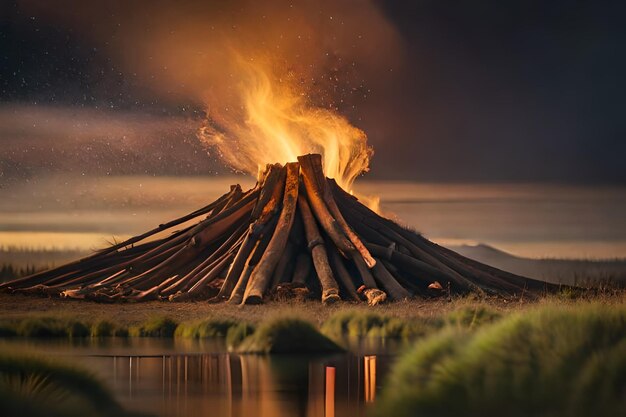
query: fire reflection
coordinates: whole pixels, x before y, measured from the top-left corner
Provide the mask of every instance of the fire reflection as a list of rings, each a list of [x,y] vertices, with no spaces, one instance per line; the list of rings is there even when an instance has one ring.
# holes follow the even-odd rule
[[[322,417],[331,417],[348,415],[352,417],[365,415],[367,405],[375,400],[376,390],[377,357],[340,355],[335,357],[311,358],[298,356],[274,357],[255,355],[238,355],[222,353],[218,354],[101,357],[91,359],[108,361],[102,366],[107,369],[111,385],[121,400],[131,407],[163,416],[178,416],[183,415],[229,417],[246,415],[279,417],[283,416]]]
[[[335,372],[336,368],[328,366],[326,368],[325,393],[325,417],[335,417]]]
[[[372,356],[364,356],[363,360],[364,362],[364,399],[366,403],[370,403],[374,402],[375,398],[376,382],[376,356],[374,355]]]

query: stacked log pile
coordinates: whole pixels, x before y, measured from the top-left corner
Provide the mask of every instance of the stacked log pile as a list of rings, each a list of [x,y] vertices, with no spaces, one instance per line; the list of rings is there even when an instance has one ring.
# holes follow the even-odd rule
[[[298,156],[298,162],[268,165],[254,188],[244,192],[238,184],[216,201],[188,215],[164,224],[152,230],[72,263],[3,284],[0,288],[10,292],[31,293],[101,301],[190,300],[207,299],[238,304],[256,304],[273,297],[316,297],[326,304],[342,300],[365,301],[372,305],[388,300],[400,300],[416,296],[426,297],[474,292],[481,295],[511,297],[536,294],[549,288],[546,283],[508,273],[466,258],[423,237],[372,211],[323,174],[320,154]]]

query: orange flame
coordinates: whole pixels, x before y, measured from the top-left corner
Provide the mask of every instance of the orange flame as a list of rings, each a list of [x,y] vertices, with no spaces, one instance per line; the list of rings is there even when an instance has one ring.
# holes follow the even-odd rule
[[[242,63],[242,80],[237,93],[240,101],[239,108],[208,108],[208,120],[199,132],[200,138],[207,144],[217,149],[223,160],[236,169],[255,175],[268,163],[296,161],[297,156],[309,153],[320,153],[323,158],[325,175],[336,180],[343,189],[349,190],[357,176],[368,169],[369,161],[373,151],[367,143],[367,136],[363,131],[351,125],[346,118],[328,109],[316,107],[307,102],[307,96],[300,85],[273,77],[267,66],[254,61]]]

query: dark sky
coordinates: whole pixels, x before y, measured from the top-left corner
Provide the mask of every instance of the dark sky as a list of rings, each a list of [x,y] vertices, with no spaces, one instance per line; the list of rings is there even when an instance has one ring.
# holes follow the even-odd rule
[[[366,131],[375,150],[370,177],[440,181],[544,181],[626,183],[626,29],[622,1],[503,1],[399,0],[369,4],[398,36],[399,57],[391,58],[376,45],[356,60],[358,64],[349,79],[359,81],[359,92],[368,91],[363,97],[346,99],[352,106],[338,106],[356,125]],[[100,125],[118,116],[126,122],[132,114],[145,121],[177,119],[177,126],[139,151],[132,143],[113,147],[85,137],[70,145],[43,138],[41,131],[28,132],[29,122],[0,129],[0,170],[3,177],[37,175],[47,158],[32,153],[46,153],[46,139],[84,165],[78,170],[135,173],[200,174],[217,171],[215,158],[207,158],[193,138],[194,122],[203,116],[203,106],[196,98],[171,88],[155,89],[133,65],[132,51],[116,52],[127,41],[115,28],[131,23],[138,39],[148,43],[156,21],[143,22],[141,9],[127,9],[123,2],[110,2],[111,6],[95,13],[73,9],[68,1],[56,14],[37,2],[2,1],[0,12],[0,107],[0,119],[9,121],[15,112],[32,112],[35,106],[50,117],[92,117],[95,111],[107,111],[106,117],[96,117]],[[196,15],[205,13],[209,23],[215,9],[236,23],[250,2],[231,8],[215,1],[214,9],[197,6],[195,1],[179,7]],[[350,31],[358,28],[371,39],[379,34],[370,21],[352,22]],[[347,18],[366,2],[344,1],[338,14]],[[140,3],[147,8],[168,10],[181,2],[156,1]],[[71,165],[49,161],[48,169],[72,171]],[[327,8],[329,3],[308,2],[308,11]],[[58,13],[79,16],[80,20],[58,18]],[[171,158],[168,163],[155,162],[154,155]],[[100,152],[93,162],[84,152]],[[130,129],[136,131],[141,124],[133,118]],[[277,13],[290,3],[277,1]],[[189,127],[179,127],[182,119],[189,121]],[[344,31],[332,36],[354,36]],[[85,150],[85,141],[96,145]],[[128,45],[142,45],[135,40]]]

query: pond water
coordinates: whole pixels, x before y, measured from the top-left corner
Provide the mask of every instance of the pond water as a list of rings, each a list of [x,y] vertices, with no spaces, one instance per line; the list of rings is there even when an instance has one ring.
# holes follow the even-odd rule
[[[91,370],[104,382],[126,408],[156,416],[202,416],[223,417],[246,416],[271,417],[364,416],[375,402],[385,377],[403,345],[399,342],[380,339],[348,340],[349,353],[324,356],[294,355],[247,355],[227,353],[223,339],[200,341],[144,338],[138,339],[112,339],[101,340],[76,340],[72,341],[2,340],[0,345],[22,350],[39,352]]]

